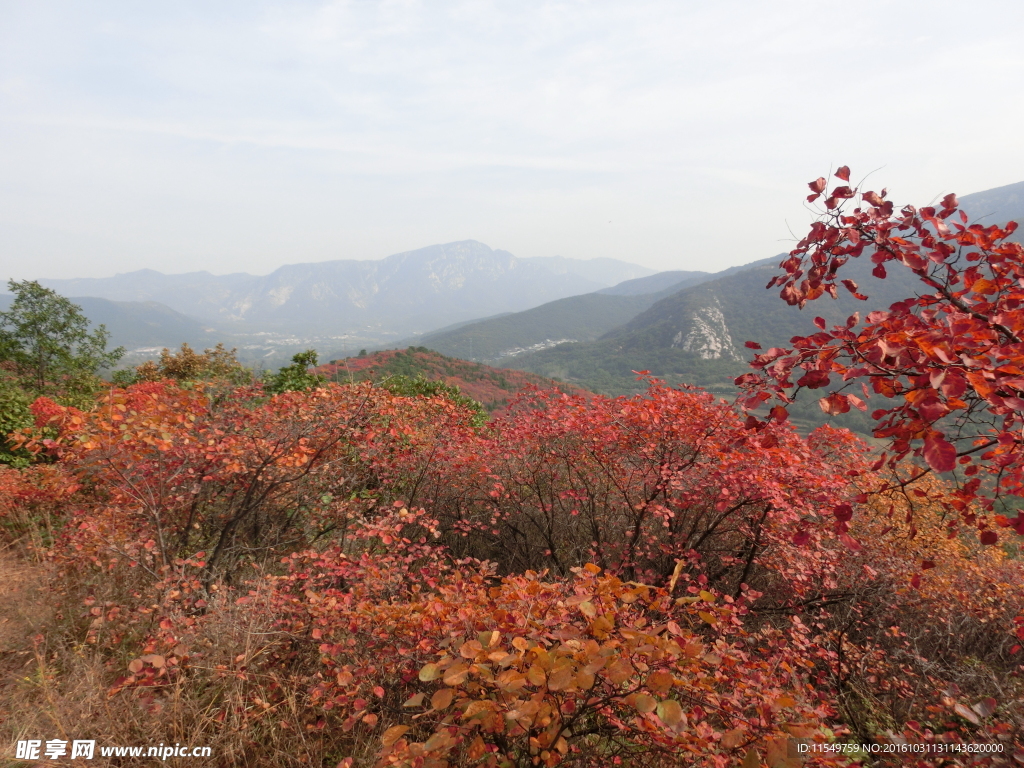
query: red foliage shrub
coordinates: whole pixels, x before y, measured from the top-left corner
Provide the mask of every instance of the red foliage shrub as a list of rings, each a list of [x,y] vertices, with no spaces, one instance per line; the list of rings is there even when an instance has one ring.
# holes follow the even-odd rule
[[[203,728],[262,734],[280,744],[313,734],[331,744],[331,754],[356,754],[380,766],[670,766],[682,759],[696,765],[787,765],[787,739],[896,739],[958,743],[990,739],[1012,751],[1020,732],[1017,631],[1021,566],[1010,554],[955,533],[939,518],[948,490],[937,479],[915,489],[896,489],[871,469],[865,447],[848,432],[825,427],[802,439],[777,411],[768,424],[745,419],[707,393],[653,383],[644,397],[587,399],[546,391],[525,395],[508,414],[481,428],[471,412],[444,397],[402,397],[364,383],[268,397],[257,388],[239,388],[224,398],[164,381],[109,391],[88,414],[39,404],[43,430],[22,436],[23,444],[57,459],[22,471],[0,469],[0,520],[59,505],[65,523],[49,550],[65,578],[55,592],[74,654],[90,647],[109,672],[110,696],[135,698],[153,717],[171,696],[194,696]]]
[[[412,500],[431,509],[440,519],[446,542],[456,554],[495,561],[504,573],[547,569],[564,577],[590,561],[623,578],[663,585],[682,571],[738,598],[745,583],[767,592],[777,587],[790,596],[823,589],[839,551],[855,544],[833,512],[846,498],[849,474],[865,470],[864,448],[843,431],[824,429],[805,441],[787,424],[776,423],[761,431],[751,431],[730,407],[701,391],[672,389],[654,381],[644,397],[586,399],[550,391],[524,396],[508,415],[495,421],[490,432],[471,442],[462,442],[420,483]]]
[[[810,202],[825,195],[825,211],[780,266],[784,271],[767,285],[782,285],[781,299],[801,307],[826,295],[837,296],[839,282],[858,299],[867,299],[853,281],[839,277],[849,259],[871,258],[874,276],[885,279],[889,269],[909,269],[920,281],[920,294],[868,314],[863,323],[858,314],[829,331],[823,319],[815,317],[818,333],[792,339],[793,348],[773,348],[758,355],[752,364],[758,372],[742,375],[736,383],[748,389],[745,406],[752,409],[774,396],[782,401],[781,413],[801,389],[831,388],[819,402],[826,413],[842,413],[854,406],[866,411],[870,397],[886,401],[871,414],[878,423],[874,434],[889,446],[888,466],[896,472],[909,456],[919,465],[895,483],[904,486],[931,471],[945,473],[958,469],[956,492],[936,501],[982,529],[982,542],[993,545],[999,538],[989,519],[977,516],[978,507],[991,511],[997,497],[1024,495],[1024,367],[1024,246],[1009,239],[1018,227],[1014,221],[1002,227],[970,223],[953,193],[946,196],[938,208],[905,206],[898,210],[886,195],[849,187],[850,171],[845,165],[836,173],[839,183],[830,191],[824,177],[811,182]],[[1024,514],[997,523],[1024,533]],[[848,391],[859,385],[860,396]]]

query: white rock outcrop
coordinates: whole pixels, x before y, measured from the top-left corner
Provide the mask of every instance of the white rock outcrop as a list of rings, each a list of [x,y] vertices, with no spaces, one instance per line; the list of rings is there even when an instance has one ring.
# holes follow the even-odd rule
[[[717,359],[726,358],[740,361],[742,358],[735,348],[719,302],[716,297],[713,305],[699,309],[691,316],[691,328],[684,338],[683,331],[679,331],[673,339],[672,347],[695,353],[702,359]]]

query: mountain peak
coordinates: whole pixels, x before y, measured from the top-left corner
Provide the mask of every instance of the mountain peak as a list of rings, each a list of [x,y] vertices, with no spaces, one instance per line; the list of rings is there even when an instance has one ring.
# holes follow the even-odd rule
[[[254,330],[325,336],[358,332],[364,339],[369,330],[383,340],[499,313],[520,311],[564,297],[592,292],[630,276],[649,274],[649,269],[617,260],[576,260],[559,258],[560,269],[543,259],[520,259],[507,251],[494,249],[478,240],[466,239],[398,253],[379,260],[338,260],[284,265],[265,277],[245,274],[215,275],[205,272],[166,275],[150,268],[111,277],[76,280],[48,280],[43,283],[66,295],[93,296],[116,301],[159,301],[184,314],[238,333]]]

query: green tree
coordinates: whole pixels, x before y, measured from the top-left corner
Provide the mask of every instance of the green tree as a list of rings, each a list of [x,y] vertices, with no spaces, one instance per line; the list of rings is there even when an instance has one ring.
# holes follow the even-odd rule
[[[16,296],[9,311],[0,313],[0,362],[13,373],[18,383],[24,390],[37,394],[74,395],[94,389],[97,370],[113,365],[124,353],[122,346],[110,351],[106,350],[109,334],[102,324],[90,333],[88,320],[76,304],[34,281],[9,280],[7,289]]]
[[[7,438],[9,434],[32,425],[33,416],[29,408],[31,397],[17,383],[12,377],[0,370],[0,464],[11,464],[17,466],[25,466],[30,462],[31,456],[27,451],[15,449]]]
[[[264,390],[275,394],[289,391],[304,390],[320,386],[326,381],[326,377],[309,371],[310,367],[314,369],[318,362],[318,356],[315,350],[311,349],[295,354],[292,359],[292,364],[281,368],[278,373],[267,376],[264,383]]]
[[[414,377],[402,374],[387,377],[379,381],[378,385],[390,391],[394,394],[405,397],[427,397],[444,396],[474,412],[473,423],[478,427],[486,423],[487,415],[483,405],[462,393],[459,387],[435,380],[430,380],[419,374]]]

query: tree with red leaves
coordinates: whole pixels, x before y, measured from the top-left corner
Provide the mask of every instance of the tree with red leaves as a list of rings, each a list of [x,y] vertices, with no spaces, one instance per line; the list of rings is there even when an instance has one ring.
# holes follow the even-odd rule
[[[810,183],[809,203],[824,198],[824,208],[810,230],[780,265],[783,271],[766,286],[782,286],[781,299],[801,308],[826,294],[837,298],[839,282],[857,299],[868,300],[854,281],[838,277],[849,259],[871,258],[874,277],[885,279],[889,269],[910,269],[920,281],[920,293],[868,314],[862,323],[859,313],[829,330],[823,318],[815,318],[818,333],[792,339],[792,348],[772,348],[757,355],[751,365],[758,371],[740,376],[736,383],[746,391],[740,403],[750,411],[774,397],[782,403],[771,410],[774,419],[786,419],[786,407],[802,389],[824,389],[829,393],[818,401],[827,414],[845,413],[852,407],[867,410],[867,398],[880,397],[890,402],[872,412],[876,437],[887,441],[887,451],[877,463],[898,473],[895,483],[904,488],[928,472],[955,473],[957,488],[943,503],[980,528],[983,543],[994,544],[999,538],[987,519],[971,512],[974,501],[990,512],[1000,496],[1024,496],[1024,247],[1009,239],[1018,226],[1014,221],[1000,227],[972,223],[951,193],[936,207],[896,207],[885,194],[849,186],[850,170],[844,165],[835,174],[840,183],[830,190],[824,177]],[[1024,514],[1012,519],[996,515],[994,522],[1024,535]]]

